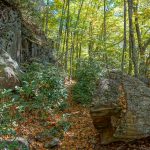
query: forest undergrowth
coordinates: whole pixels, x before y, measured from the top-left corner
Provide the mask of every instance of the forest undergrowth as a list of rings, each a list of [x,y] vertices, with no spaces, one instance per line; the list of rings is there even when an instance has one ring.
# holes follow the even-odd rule
[[[72,98],[72,88],[75,84],[74,80],[71,84],[67,84],[68,86],[69,93],[68,98],[68,100],[67,100],[70,106],[65,112],[71,115],[70,116],[68,119],[68,120],[71,124],[71,128],[64,134],[64,137],[61,143],[57,149],[58,150],[150,150],[150,138],[147,138],[130,142],[129,143],[119,142],[114,143],[106,145],[101,145],[100,142],[100,136],[98,132],[95,128],[92,122],[92,119],[90,115],[90,108],[76,103]]]
[[[46,112],[48,117],[42,119],[40,115],[39,116],[40,111],[32,111],[32,115],[31,113],[25,113],[24,116],[26,119],[26,121],[21,123],[21,124],[16,127],[15,130],[18,136],[27,138],[29,142],[31,150],[47,150],[51,149],[58,150],[150,150],[150,138],[148,138],[127,143],[120,142],[114,143],[107,145],[100,145],[100,136],[96,129],[95,129],[90,115],[90,111],[89,107],[78,104],[74,101],[72,99],[72,88],[75,84],[74,80],[71,82],[66,82],[66,84],[68,91],[68,96],[67,100],[68,104],[68,108],[62,111],[58,111],[52,114],[50,113],[52,112]],[[49,147],[49,143],[53,140],[54,136],[57,141],[56,145],[54,146]],[[5,136],[4,137],[2,137],[6,139],[11,137]]]

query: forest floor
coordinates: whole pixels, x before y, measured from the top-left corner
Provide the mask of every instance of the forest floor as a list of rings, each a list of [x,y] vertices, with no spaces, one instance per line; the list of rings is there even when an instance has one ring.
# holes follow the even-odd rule
[[[114,143],[107,145],[100,145],[100,137],[97,131],[94,127],[90,116],[90,112],[89,108],[76,103],[72,100],[71,88],[74,83],[70,85],[68,82],[67,87],[68,85],[69,94],[68,99],[69,107],[64,111],[56,113],[52,115],[48,118],[42,120],[38,118],[39,114],[38,113],[34,113],[33,115],[26,116],[27,114],[26,113],[25,117],[29,118],[23,123],[16,127],[16,130],[19,136],[25,137],[30,140],[29,141],[31,150],[46,150],[50,149],[59,150],[150,150],[150,138],[148,138],[132,142],[133,143],[126,143],[120,142]],[[52,136],[49,136],[49,134],[45,134],[44,137],[42,133],[48,133],[51,129],[55,129],[52,131],[58,131],[56,135],[55,136],[57,140],[55,141],[57,146],[53,148],[44,148],[49,145],[50,141],[52,141]],[[70,124],[70,128],[67,128],[67,130],[62,130],[58,123],[61,119],[64,114],[67,116],[66,121]]]
[[[79,104],[75,103],[72,99],[71,89],[72,85],[69,85],[69,91],[68,102],[70,105],[70,106],[67,112],[71,114],[71,115],[68,121],[72,123],[72,125],[68,132],[64,135],[64,139],[62,140],[61,144],[58,149],[59,150],[150,150],[150,138],[148,138],[131,142],[130,143],[118,142],[107,145],[100,145],[100,136],[96,129],[95,128],[92,122],[92,119],[90,115],[90,109],[87,107],[82,106]]]

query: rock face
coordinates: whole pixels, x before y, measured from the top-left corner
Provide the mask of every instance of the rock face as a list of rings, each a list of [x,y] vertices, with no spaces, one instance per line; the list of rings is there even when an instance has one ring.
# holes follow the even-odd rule
[[[12,88],[19,83],[18,76],[18,64],[32,60],[35,58],[41,61],[51,62],[55,61],[53,59],[52,50],[53,52],[54,42],[51,40],[47,40],[45,35],[40,30],[38,27],[32,24],[27,20],[25,20],[21,14],[20,10],[18,9],[19,1],[20,0],[0,0],[0,88]]]
[[[16,61],[13,60],[7,52],[1,50],[0,53],[0,89],[7,88],[12,88],[12,89],[17,85],[19,85],[19,79],[18,77],[21,72],[18,65]]]
[[[0,0],[0,49],[2,49],[9,53],[12,58],[13,59],[17,61],[18,63],[28,61],[29,59],[34,57],[42,59],[47,61],[51,61],[52,57],[52,53],[53,47],[54,45],[52,40],[48,41],[47,40],[43,33],[39,30],[37,26],[33,25],[32,25],[26,20],[22,17],[21,13],[17,8],[18,3],[19,5],[19,0]]]
[[[101,79],[97,90],[97,94],[95,96],[93,100],[93,104],[91,108],[91,115],[95,126],[98,130],[100,132],[101,138],[101,143],[103,144],[107,144],[116,141],[128,141],[145,137],[150,136],[150,88],[147,87],[144,83],[137,79],[133,77],[126,75],[122,76],[121,72],[112,71],[107,75],[106,79]]]

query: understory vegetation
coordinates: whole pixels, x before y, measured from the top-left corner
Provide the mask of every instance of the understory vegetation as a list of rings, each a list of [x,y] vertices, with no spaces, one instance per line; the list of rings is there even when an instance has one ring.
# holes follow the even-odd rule
[[[6,44],[5,39],[0,40],[0,50],[3,42],[9,48],[10,54],[17,55],[19,69],[23,71],[18,77],[20,84],[16,85],[14,89],[0,89],[0,149],[8,148],[8,150],[14,150],[18,148],[19,143],[15,140],[13,144],[9,144],[5,141],[1,144],[3,139],[9,139],[20,136],[29,138],[32,133],[32,139],[37,147],[43,148],[46,140],[52,141],[54,137],[60,143],[60,139],[65,139],[64,146],[68,141],[68,137],[73,141],[69,145],[77,144],[71,149],[64,147],[64,150],[75,150],[78,143],[75,143],[76,139],[82,146],[78,149],[95,150],[93,147],[99,139],[91,118],[89,109],[98,84],[100,79],[106,76],[104,75],[112,70],[119,70],[122,74],[127,74],[141,80],[142,79],[150,85],[150,0],[119,0],[115,1],[111,0],[17,0],[11,4],[9,0],[5,0],[4,3],[8,8],[12,6],[12,12],[10,11],[14,16],[18,13],[19,29],[27,25],[27,31],[16,30],[14,34],[9,31],[12,39],[8,39],[8,44]],[[0,10],[0,17],[4,15],[3,23],[9,21],[12,16],[5,16]],[[30,28],[31,35],[24,35],[21,40],[17,37],[28,32],[28,28]],[[20,55],[17,49],[13,50],[11,46],[20,45]],[[45,140],[39,142],[36,135],[42,133],[41,138]],[[116,125],[119,119],[110,117],[110,119]],[[14,37],[21,43],[12,42]],[[42,63],[36,62],[30,62],[37,59]],[[65,138],[64,134],[70,129],[71,132],[67,133]],[[32,48],[33,44],[37,49]],[[1,5],[4,0],[0,0]],[[18,54],[13,54],[14,50]],[[1,25],[1,17],[0,19],[0,27]],[[75,130],[71,129],[75,126]],[[85,144],[89,141],[89,145]],[[87,145],[87,149],[83,146]],[[38,53],[38,56],[33,55]],[[134,116],[131,120],[134,121]],[[44,52],[44,45],[46,48]],[[17,13],[15,14],[15,8]],[[117,128],[115,125],[113,128]],[[20,60],[18,58],[19,54]]]
[[[50,64],[45,65],[37,63],[32,63],[34,64],[26,65],[25,68],[26,73],[23,73],[22,76],[21,82],[21,86],[16,86],[14,90],[9,89],[5,89],[1,90],[0,97],[0,120],[1,124],[0,129],[0,135],[15,135],[14,127],[17,127],[22,121],[26,121],[26,119],[25,115],[28,114],[29,116],[34,114],[36,112],[42,121],[42,119],[44,119],[48,118],[50,114],[47,112],[60,111],[61,111],[68,107],[66,100],[67,98],[67,90],[64,84],[64,81],[65,73],[61,70]]]
[[[76,70],[75,75],[76,82],[77,82],[73,88],[73,100],[78,103],[85,104],[90,104],[92,100],[92,98],[94,94],[96,89],[96,85],[98,80],[102,74],[103,74],[105,70],[102,70],[102,66],[99,62],[92,60],[83,60],[80,62],[80,66],[78,70]]]

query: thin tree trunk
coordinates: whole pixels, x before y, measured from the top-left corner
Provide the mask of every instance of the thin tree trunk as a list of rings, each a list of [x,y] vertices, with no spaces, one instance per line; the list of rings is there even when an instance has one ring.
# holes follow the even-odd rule
[[[146,61],[146,65],[145,74],[147,78],[150,78],[150,53],[149,51],[149,55]]]
[[[80,61],[82,53],[82,36],[81,36],[79,44],[78,55],[77,53],[78,59],[78,63],[76,63],[76,68],[77,70],[79,66],[80,68]]]
[[[73,65],[72,61],[73,63],[73,58],[74,46],[76,34],[77,33],[76,30],[79,22],[80,16],[80,15],[82,8],[84,0],[82,0],[81,3],[80,7],[79,7],[77,19],[75,24],[74,31],[72,34],[72,39],[70,53],[70,81],[72,78],[72,63]]]
[[[106,49],[106,0],[104,0],[104,28],[103,26],[104,32],[104,49]]]
[[[79,66],[77,67],[80,67],[80,61],[82,53],[82,36],[81,39],[79,46],[79,55],[78,53],[79,59]]]
[[[66,12],[66,7],[65,9],[66,4],[66,0],[63,0],[63,4],[62,9],[60,22],[59,26],[58,39],[58,43],[57,50],[59,53],[61,44],[62,38],[63,29],[63,25],[64,19],[63,18]]]
[[[108,58],[107,54],[106,41],[107,28],[106,25],[106,0],[104,0],[104,28],[103,26],[104,32],[104,48],[105,54],[104,55],[105,61],[105,65],[108,71]]]
[[[140,76],[145,76],[145,68],[146,70],[145,66],[146,68],[145,59],[145,51],[144,50],[142,41],[140,28],[138,18],[138,10],[139,0],[136,0],[135,4],[133,8],[135,9],[133,9],[134,11],[135,20],[136,34],[137,32],[138,45],[140,52],[140,58],[139,73]]]
[[[80,41],[80,45],[79,54],[79,60],[81,58],[82,50],[82,43]]]
[[[70,15],[70,0],[67,0],[67,14],[66,27],[66,47],[65,60],[65,69],[67,72],[68,68],[68,58],[69,44],[69,29]]]
[[[128,73],[130,76],[132,73],[132,52],[130,46],[131,48],[130,40],[129,43],[129,60]],[[129,36],[130,36],[130,35],[129,34]],[[129,37],[129,39],[130,39],[130,38]]]
[[[129,33],[129,67],[128,67],[128,73],[130,75],[132,74],[132,43],[131,43],[131,34]],[[128,16],[132,14],[129,13],[129,8],[128,8]],[[128,5],[129,5],[129,2],[128,2]],[[131,17],[132,18],[132,16]],[[129,27],[129,28],[131,28]],[[128,0],[129,1],[129,0]],[[132,9],[132,8],[131,8]],[[130,21],[129,22],[130,22]],[[129,23],[130,24],[130,23]],[[130,30],[130,29],[129,29]]]
[[[137,36],[138,42],[140,53],[140,55],[143,55],[144,54],[142,42],[141,34],[139,25],[138,16],[138,8],[139,0],[136,0],[136,3],[134,7],[133,6],[134,10],[133,8],[134,12],[135,20],[135,24]]]
[[[91,41],[92,39],[92,29],[93,31],[92,26],[92,22],[90,22],[89,27],[89,37],[90,39],[88,45],[88,50],[89,60],[93,59],[92,58],[92,54],[93,42]]]
[[[69,79],[71,82],[72,78],[72,66],[73,58],[74,44],[74,43],[72,43],[73,45],[71,46],[70,53],[70,70]],[[73,32],[71,35],[71,39],[73,40]]]
[[[82,0],[81,3],[80,7],[78,11],[78,13],[77,20],[75,26],[75,30],[77,28],[80,17],[80,14],[83,6],[84,0]]]
[[[49,14],[49,0],[47,0],[46,11],[46,16],[45,29],[45,33],[47,36],[48,32],[48,22],[49,18],[47,17],[49,17],[48,12]]]
[[[78,59],[79,47],[79,35],[77,33],[76,46],[75,45],[76,53],[76,61]]]
[[[123,74],[124,72],[124,65],[125,53],[127,45],[126,47],[127,44],[126,43],[127,38],[126,37],[126,31],[127,33],[126,28],[126,0],[124,0],[124,41],[123,48],[122,57],[121,70]]]
[[[64,57],[65,53],[66,40],[66,37],[67,31],[65,30],[63,41],[62,50],[62,61],[60,62],[64,63],[65,59]]]

